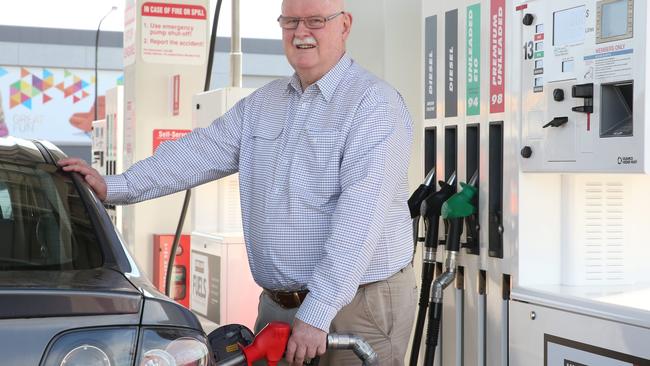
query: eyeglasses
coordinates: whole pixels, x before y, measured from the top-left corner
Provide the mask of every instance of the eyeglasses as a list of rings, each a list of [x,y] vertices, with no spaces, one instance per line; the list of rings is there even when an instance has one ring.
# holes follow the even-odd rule
[[[318,29],[323,28],[326,24],[326,22],[331,20],[346,12],[341,11],[328,16],[311,16],[302,18],[300,17],[291,17],[279,16],[277,20],[281,28],[289,30],[293,30],[298,28],[300,22],[304,21],[305,26],[310,29]]]

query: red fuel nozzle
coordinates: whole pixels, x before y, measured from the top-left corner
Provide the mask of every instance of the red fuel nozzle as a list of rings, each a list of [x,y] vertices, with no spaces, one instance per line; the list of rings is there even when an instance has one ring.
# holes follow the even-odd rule
[[[267,361],[268,366],[275,366],[282,358],[284,354],[291,331],[290,324],[279,322],[271,322],[257,334],[252,344],[243,348],[242,350],[246,358],[248,366],[252,366],[254,362],[263,359]]]

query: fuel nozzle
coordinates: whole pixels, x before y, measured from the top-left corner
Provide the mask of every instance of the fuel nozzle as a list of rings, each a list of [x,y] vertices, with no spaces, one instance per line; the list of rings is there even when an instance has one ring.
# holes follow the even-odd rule
[[[478,210],[479,204],[479,196],[478,189],[471,202],[477,209],[474,213],[464,218],[466,234],[465,237],[465,242],[461,243],[461,247],[466,249],[467,254],[480,255],[479,234],[480,227],[479,222],[479,214]],[[472,176],[468,184],[478,188],[478,168]]]
[[[441,212],[443,219],[448,220],[449,224],[449,232],[447,238],[447,245],[446,249],[449,251],[458,252],[460,247],[460,237],[462,233],[462,229],[463,219],[469,217],[477,211],[473,198],[476,197],[477,189],[474,185],[477,179],[475,174],[470,180],[470,184],[460,183],[462,190],[455,194],[445,202],[442,206]]]
[[[408,204],[411,216],[411,218],[415,218],[420,216],[420,208],[421,204],[428,195],[431,194],[432,190],[435,189],[435,185],[431,184],[435,181],[435,167],[433,167],[428,173],[424,181],[413,193],[408,200]]]
[[[251,343],[247,345],[239,344],[241,350],[241,354],[216,363],[216,366],[235,366],[246,365],[251,366],[255,362],[261,360],[265,360],[269,366],[275,366],[283,358],[286,347],[291,331],[291,325],[281,322],[271,322],[259,332]]]
[[[440,189],[434,193],[430,194],[423,202],[421,206],[421,214],[424,218],[426,232],[425,241],[425,248],[432,248],[435,250],[438,244],[439,232],[439,220],[444,202],[448,200],[455,193],[455,187],[456,176],[455,171],[447,181],[439,181]]]
[[[435,166],[428,173],[424,181],[413,193],[407,202],[412,220],[413,219],[412,223],[413,227],[413,234],[414,254],[419,237],[420,208],[422,203],[427,196],[430,195],[435,188],[435,184],[431,184],[435,181]]]
[[[280,322],[271,322],[259,332],[251,343],[245,346],[240,343],[241,354],[234,356],[222,361],[220,360],[213,365],[218,366],[237,366],[246,365],[251,366],[257,361],[265,360],[268,366],[276,366],[284,356],[288,340],[291,333],[291,327],[288,323]],[[374,366],[378,365],[378,355],[364,338],[350,334],[340,334],[330,333],[327,337],[327,343],[326,345],[328,350],[352,350],[357,357],[361,360],[363,366]],[[314,363],[316,357],[310,364],[318,364],[318,362]]]

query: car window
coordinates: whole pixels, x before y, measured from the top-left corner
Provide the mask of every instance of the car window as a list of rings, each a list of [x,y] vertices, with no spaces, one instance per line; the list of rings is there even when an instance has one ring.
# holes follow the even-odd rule
[[[89,269],[101,266],[103,261],[100,246],[84,205],[75,186],[69,176],[59,171],[52,165],[40,164],[0,162],[0,270],[56,270]]]

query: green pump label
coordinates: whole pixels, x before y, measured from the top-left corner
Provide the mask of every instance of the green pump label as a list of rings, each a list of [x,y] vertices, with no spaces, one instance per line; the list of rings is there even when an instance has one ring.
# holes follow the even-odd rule
[[[466,36],[466,112],[468,116],[480,115],[480,69],[481,65],[480,58],[481,50],[480,46],[481,16],[481,9],[480,4],[475,4],[467,7]]]

